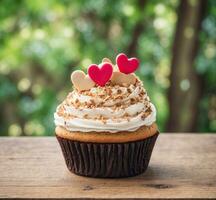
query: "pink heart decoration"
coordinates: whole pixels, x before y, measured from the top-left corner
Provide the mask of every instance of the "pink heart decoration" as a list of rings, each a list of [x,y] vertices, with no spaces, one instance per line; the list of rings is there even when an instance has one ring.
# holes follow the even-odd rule
[[[135,71],[136,71],[137,67],[138,69],[139,64],[139,60],[136,58],[131,58],[127,59],[129,58],[124,54],[123,53],[119,54],[116,58],[116,62],[118,66],[120,72],[127,74],[129,74]]]
[[[91,64],[88,69],[88,74],[91,79],[97,84],[100,86],[105,86],[105,85],[110,79],[112,75],[113,69],[111,64],[106,62],[104,64],[103,62],[99,68],[99,66],[95,64]]]

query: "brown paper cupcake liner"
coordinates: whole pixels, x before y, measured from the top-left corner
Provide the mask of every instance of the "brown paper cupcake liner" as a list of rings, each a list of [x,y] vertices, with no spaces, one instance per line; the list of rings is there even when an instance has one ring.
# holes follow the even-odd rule
[[[90,143],[75,141],[63,138],[56,136],[61,147],[65,160],[67,166],[70,171],[78,175],[86,176],[91,177],[128,177],[137,175],[143,173],[147,169],[154,145],[158,136],[158,132],[157,134],[142,140],[132,142],[124,143]]]

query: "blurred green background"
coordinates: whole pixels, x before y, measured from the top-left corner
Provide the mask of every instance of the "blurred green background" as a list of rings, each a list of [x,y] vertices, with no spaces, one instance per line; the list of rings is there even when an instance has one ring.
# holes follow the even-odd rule
[[[160,131],[175,132],[216,132],[216,4],[214,0],[188,0],[184,1],[174,0],[163,1],[159,0],[101,0],[97,1],[91,0],[35,0],[0,0],[0,111],[0,135],[18,136],[25,135],[54,135],[53,113],[56,107],[72,89],[72,85],[70,81],[70,75],[73,70],[81,68],[85,70],[92,63],[100,63],[103,57],[107,57],[114,61],[116,54],[124,51],[127,55],[139,57],[141,64],[137,74],[141,77],[150,97],[157,107],[158,113],[157,119]]]

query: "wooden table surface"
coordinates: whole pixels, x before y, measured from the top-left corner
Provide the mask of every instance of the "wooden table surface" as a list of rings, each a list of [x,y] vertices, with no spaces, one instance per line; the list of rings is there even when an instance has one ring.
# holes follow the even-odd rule
[[[110,198],[126,199],[135,198],[145,198],[149,199],[153,198],[216,198],[216,135],[204,134],[160,134],[155,146],[148,170],[143,174],[135,177],[118,179],[101,179],[81,177],[70,173],[67,169],[62,156],[59,145],[54,137],[40,137],[34,138],[30,137],[14,138],[0,137],[0,198],[81,198],[89,198],[93,199]]]

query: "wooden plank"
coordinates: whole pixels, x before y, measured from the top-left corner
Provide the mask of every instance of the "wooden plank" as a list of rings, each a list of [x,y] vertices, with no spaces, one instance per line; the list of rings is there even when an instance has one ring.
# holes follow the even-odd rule
[[[101,179],[81,177],[70,173],[67,169],[65,164],[58,144],[55,138],[51,137],[41,137],[33,138],[29,137],[17,138],[12,138],[0,137],[0,198],[91,198],[95,199],[106,198],[117,198],[121,199],[142,198],[216,198],[216,135],[204,134],[205,135],[193,134],[160,134],[156,144],[149,167],[146,173],[135,177],[119,179]]]

